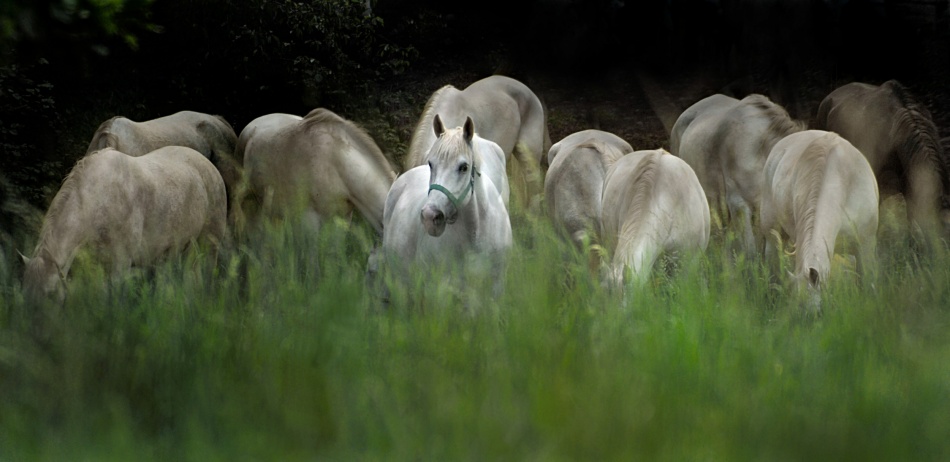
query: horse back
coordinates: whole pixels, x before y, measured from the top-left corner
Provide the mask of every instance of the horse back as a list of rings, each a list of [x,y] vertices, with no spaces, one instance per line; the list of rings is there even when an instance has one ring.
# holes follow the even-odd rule
[[[155,228],[165,228],[167,233],[175,235],[173,228],[188,230],[195,234],[210,234],[221,240],[224,236],[227,220],[228,205],[227,186],[215,165],[199,152],[191,148],[180,146],[166,146],[134,160],[141,168],[137,173],[144,190],[151,190],[152,211],[165,210],[164,218],[156,217]],[[136,197],[145,197],[144,193]],[[135,206],[144,206],[139,203]]]
[[[739,100],[722,94],[714,94],[700,100],[689,107],[680,114],[671,130],[670,144],[671,148],[671,154],[682,158],[680,151],[686,133],[695,120],[707,118],[726,110],[734,105],[738,104]]]
[[[851,143],[865,156],[875,172],[879,174],[896,154],[895,131],[895,122],[902,105],[890,87],[885,85],[877,86],[859,82],[851,82],[836,89],[823,99],[820,104],[816,119],[816,128],[837,133]]]

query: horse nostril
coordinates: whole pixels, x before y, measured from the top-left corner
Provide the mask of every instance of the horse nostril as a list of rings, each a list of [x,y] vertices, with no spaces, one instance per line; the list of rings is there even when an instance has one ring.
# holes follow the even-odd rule
[[[430,221],[435,224],[440,224],[445,221],[445,217],[444,212],[433,207],[426,207],[422,209],[421,216],[424,221]]]

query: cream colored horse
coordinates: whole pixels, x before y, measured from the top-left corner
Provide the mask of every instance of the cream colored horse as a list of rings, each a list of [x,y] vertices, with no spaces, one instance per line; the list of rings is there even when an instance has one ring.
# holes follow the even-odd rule
[[[436,114],[432,128],[437,140],[426,156],[428,164],[414,168],[397,177],[387,197],[384,218],[383,252],[385,257],[384,264],[400,280],[419,274],[418,270],[430,271],[436,268],[444,272],[433,284],[462,287],[472,285],[475,281],[465,279],[465,275],[493,281],[494,295],[499,296],[503,286],[507,255],[512,245],[512,232],[504,196],[508,191],[504,154],[496,143],[477,137],[472,119],[468,118],[462,127],[445,129]],[[497,185],[492,178],[501,178]]]
[[[820,104],[817,117],[817,128],[835,132],[849,141],[866,157],[874,172],[883,195],[902,194],[906,200],[909,222],[925,230],[950,233],[950,171],[936,127],[927,108],[918,102],[905,87],[895,80],[890,80],[879,86],[856,82],[844,85],[831,92]]]
[[[790,135],[777,143],[770,153],[764,172],[764,187],[761,206],[761,227],[763,234],[779,233],[781,237],[787,236],[794,244],[795,267],[793,278],[799,290],[807,296],[806,307],[815,312],[820,311],[820,287],[828,279],[835,250],[856,251],[858,272],[873,279],[876,266],[876,239],[879,213],[878,204],[879,198],[877,184],[871,167],[863,155],[849,142],[835,133],[818,130],[808,130]],[[775,267],[777,259],[777,249],[771,236],[766,239],[765,257]]]
[[[433,117],[438,113],[447,127],[462,126],[466,118],[470,116],[479,129],[479,135],[498,144],[506,155],[506,162],[514,193],[522,206],[539,207],[543,187],[541,169],[542,159],[551,144],[546,121],[545,109],[537,95],[521,82],[505,76],[493,75],[473,83],[461,91],[451,85],[445,85],[434,93],[427,102],[414,131],[405,161],[406,170],[426,163],[425,156],[437,140],[432,131]],[[517,160],[517,165],[511,162],[512,154]],[[514,168],[521,169],[520,175]]]
[[[149,266],[165,256],[179,252],[196,239],[208,238],[217,245],[226,239],[226,195],[223,181],[211,162],[190,147],[168,146],[139,157],[132,157],[111,148],[93,152],[79,161],[66,178],[47,211],[32,258],[24,258],[26,265],[23,280],[24,297],[33,304],[49,298],[62,301],[65,294],[65,278],[76,255],[83,248],[90,249],[96,261],[106,266],[112,275],[120,275],[133,266]]]
[[[739,100],[720,94],[716,94],[699,101],[682,113],[671,131],[671,153],[685,160],[696,172],[714,214],[718,216],[724,226],[737,232],[749,254],[755,252],[757,228],[752,225],[758,221],[758,209],[762,188],[762,170],[771,148],[784,136],[805,129],[804,123],[793,120],[783,108],[762,95],[754,94]]]
[[[597,130],[585,130],[569,135],[552,146],[547,155],[549,168],[545,180],[545,191],[544,202],[548,215],[558,230],[563,231],[579,248],[599,242],[603,187],[607,171],[613,164],[625,154],[634,151],[630,144],[614,134]]]
[[[326,109],[318,108],[302,118],[285,114],[273,114],[257,118],[242,131],[239,143],[243,150],[243,162],[247,179],[247,198],[258,203],[267,215],[276,216],[301,215],[312,228],[318,231],[324,220],[334,216],[350,217],[355,209],[381,234],[385,199],[396,175],[380,149],[368,134],[355,124]]]
[[[658,257],[662,254],[675,255],[679,253],[698,254],[707,248],[710,232],[710,216],[708,204],[697,176],[686,162],[662,149],[638,151],[624,155],[608,170],[603,191],[602,229],[604,245],[612,255],[608,278],[614,287],[623,287],[625,270],[629,267],[635,284],[642,285],[647,279]]]
[[[237,205],[235,201],[237,189],[242,180],[242,171],[239,163],[234,160],[235,145],[237,137],[231,125],[222,117],[191,111],[181,111],[164,117],[138,122],[119,116],[113,117],[102,123],[95,132],[86,152],[87,155],[106,148],[111,148],[131,156],[138,157],[166,146],[184,146],[196,150],[213,163],[224,181],[228,194],[229,216],[234,212]],[[231,222],[240,219],[232,216]]]
[[[243,165],[247,145],[250,140],[260,137],[267,137],[266,133],[276,130],[289,125],[297,123],[304,118],[297,115],[281,113],[273,113],[257,117],[246,125],[238,137],[235,149],[235,159]]]

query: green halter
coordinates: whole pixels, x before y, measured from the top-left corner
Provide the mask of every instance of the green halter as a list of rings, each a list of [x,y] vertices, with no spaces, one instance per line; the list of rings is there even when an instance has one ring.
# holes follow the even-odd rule
[[[430,185],[428,192],[435,190],[439,191],[446,195],[447,197],[458,210],[460,206],[460,202],[464,200],[467,194],[473,190],[476,175],[481,176],[481,174],[474,165],[472,165],[470,181],[458,198],[444,186],[434,183]]]

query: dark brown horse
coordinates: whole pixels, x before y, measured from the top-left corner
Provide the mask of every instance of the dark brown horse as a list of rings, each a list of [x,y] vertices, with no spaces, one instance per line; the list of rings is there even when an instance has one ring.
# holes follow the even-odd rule
[[[882,198],[898,193],[903,195],[907,204],[908,218],[912,226],[931,231],[950,231],[950,203],[947,198],[950,191],[950,171],[935,125],[927,108],[918,102],[910,92],[896,80],[890,80],[879,86],[856,82],[843,85],[828,95],[820,104],[817,116],[817,128],[836,132],[849,141],[862,152],[869,162],[877,179]]]

